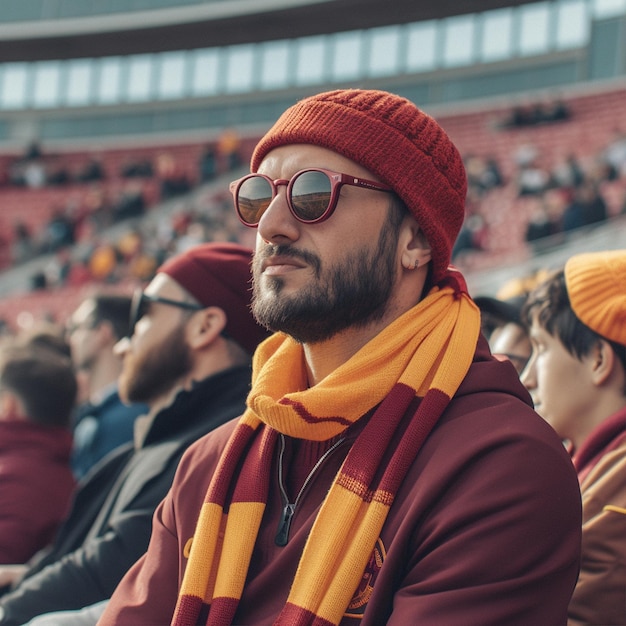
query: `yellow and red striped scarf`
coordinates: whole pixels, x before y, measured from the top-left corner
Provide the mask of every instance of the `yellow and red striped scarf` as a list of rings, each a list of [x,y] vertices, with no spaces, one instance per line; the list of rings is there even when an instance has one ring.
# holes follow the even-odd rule
[[[374,407],[378,407],[351,448],[322,505],[306,543],[286,605],[275,623],[294,625],[339,623],[358,585],[398,489],[420,447],[466,375],[474,354],[480,326],[479,311],[466,294],[463,279],[449,275],[446,287],[435,287],[423,301],[392,323],[340,368],[308,390],[302,347],[281,333],[271,336],[257,350],[254,361],[252,390],[248,398],[248,407],[234,431],[212,479],[198,521],[172,624],[176,626],[195,626],[202,611],[210,606],[207,626],[231,625],[241,597],[255,541],[266,504],[272,456],[279,432],[295,438],[324,441],[338,435]],[[390,442],[410,406],[415,412],[382,474],[377,471]]]

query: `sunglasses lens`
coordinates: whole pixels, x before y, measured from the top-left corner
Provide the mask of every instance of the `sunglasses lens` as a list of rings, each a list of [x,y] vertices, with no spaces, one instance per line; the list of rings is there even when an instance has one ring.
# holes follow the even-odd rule
[[[299,175],[293,180],[291,192],[291,201],[294,212],[298,218],[305,222],[313,222],[322,217],[329,207],[332,191],[331,181],[325,173],[317,171],[305,171]]]
[[[252,225],[257,225],[262,215],[271,203],[273,195],[272,191],[272,187],[268,180],[260,176],[251,176],[242,182],[239,187],[236,194],[236,207],[241,219],[245,224]]]

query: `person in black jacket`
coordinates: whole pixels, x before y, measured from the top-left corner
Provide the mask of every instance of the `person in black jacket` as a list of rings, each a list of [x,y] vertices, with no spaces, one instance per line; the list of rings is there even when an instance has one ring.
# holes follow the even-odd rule
[[[145,402],[151,410],[135,422],[135,441],[113,452],[96,465],[78,486],[72,510],[53,544],[24,567],[0,568],[0,584],[12,584],[0,601],[0,624],[23,624],[35,616],[57,611],[78,609],[108,599],[125,572],[146,550],[150,537],[152,513],[168,491],[181,455],[191,443],[218,426],[242,414],[250,384],[250,361],[256,345],[269,334],[255,322],[250,309],[250,250],[234,244],[202,244],[164,263],[146,289],[135,294],[130,337],[121,340],[116,347],[124,360],[119,380],[120,395],[125,402]]]

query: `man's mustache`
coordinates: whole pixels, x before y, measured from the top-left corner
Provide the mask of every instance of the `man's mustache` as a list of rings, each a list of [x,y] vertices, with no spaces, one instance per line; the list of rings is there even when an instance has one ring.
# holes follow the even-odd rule
[[[319,257],[305,250],[301,250],[285,244],[267,244],[263,249],[255,251],[254,260],[254,265],[257,269],[263,261],[275,256],[282,256],[296,258],[303,261],[314,268],[315,272],[319,273],[321,265]]]

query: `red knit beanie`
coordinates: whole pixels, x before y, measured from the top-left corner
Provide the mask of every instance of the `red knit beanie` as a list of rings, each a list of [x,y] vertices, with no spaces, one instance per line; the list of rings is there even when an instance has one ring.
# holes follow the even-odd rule
[[[450,262],[452,248],[464,219],[467,184],[463,161],[457,149],[437,122],[406,99],[383,91],[347,89],[322,93],[302,100],[286,110],[258,144],[252,156],[251,171],[256,172],[263,158],[273,149],[281,145],[305,143],[321,146],[334,151],[365,167],[393,189],[417,219],[432,248],[433,279],[436,283],[443,277]]]
[[[267,330],[258,325],[251,311],[251,267],[252,251],[244,247],[230,243],[209,243],[196,246],[168,260],[159,267],[157,271],[168,275],[187,291],[204,307],[217,306],[224,310],[228,320],[224,332],[252,354],[259,343],[270,334]]]

